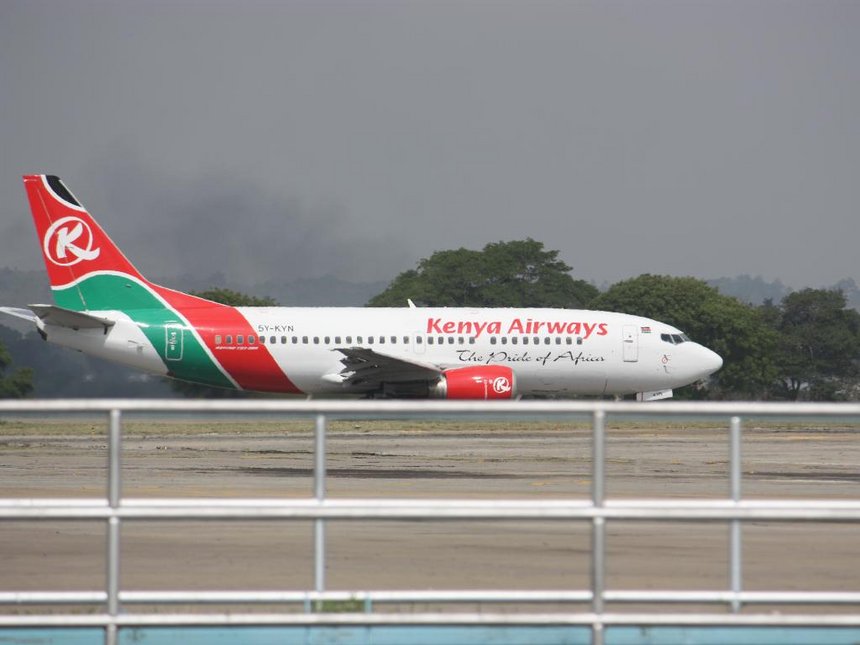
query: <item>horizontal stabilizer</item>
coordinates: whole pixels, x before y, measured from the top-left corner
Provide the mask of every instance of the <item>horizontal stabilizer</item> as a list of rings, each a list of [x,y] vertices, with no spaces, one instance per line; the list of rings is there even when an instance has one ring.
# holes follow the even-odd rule
[[[76,330],[81,329],[102,328],[106,333],[108,329],[115,324],[115,321],[109,319],[96,316],[51,305],[30,305],[29,307],[32,311],[44,324],[70,328]]]
[[[30,310],[10,307],[0,307],[0,312],[12,316],[31,322],[35,324],[39,318]]]

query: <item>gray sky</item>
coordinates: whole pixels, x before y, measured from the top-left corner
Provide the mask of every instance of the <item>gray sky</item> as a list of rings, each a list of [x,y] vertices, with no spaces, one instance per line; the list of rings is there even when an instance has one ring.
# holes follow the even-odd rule
[[[146,275],[224,273],[241,282],[333,275],[354,280],[387,280],[435,250],[532,237],[559,251],[577,276],[602,283],[649,272],[710,278],[750,273],[798,287],[828,285],[845,276],[860,280],[857,246],[860,226],[860,2],[284,2],[49,2],[0,0],[0,267],[41,268],[20,176],[29,172],[58,173]]]

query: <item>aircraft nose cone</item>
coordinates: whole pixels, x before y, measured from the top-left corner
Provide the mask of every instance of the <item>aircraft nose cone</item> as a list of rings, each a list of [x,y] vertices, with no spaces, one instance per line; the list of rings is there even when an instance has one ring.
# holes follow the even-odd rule
[[[703,352],[702,364],[705,375],[709,375],[719,370],[723,365],[723,360],[721,356],[709,349],[702,347]]]

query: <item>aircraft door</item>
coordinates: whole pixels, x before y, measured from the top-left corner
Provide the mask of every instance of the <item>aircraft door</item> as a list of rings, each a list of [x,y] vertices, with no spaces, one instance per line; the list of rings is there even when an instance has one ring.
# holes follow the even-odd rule
[[[638,328],[634,325],[624,325],[623,328],[622,346],[623,362],[638,362]]]
[[[419,354],[424,354],[426,350],[426,338],[424,334],[420,332],[415,332],[413,336],[413,349],[414,353]]]
[[[178,324],[174,326],[168,325],[165,326],[165,359],[169,361],[182,361],[184,345],[184,328]]]

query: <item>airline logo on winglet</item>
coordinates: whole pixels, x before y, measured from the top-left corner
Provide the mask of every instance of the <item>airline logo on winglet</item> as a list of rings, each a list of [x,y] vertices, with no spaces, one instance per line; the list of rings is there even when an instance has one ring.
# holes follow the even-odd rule
[[[93,248],[94,242],[92,231],[88,223],[77,217],[69,216],[60,219],[51,225],[45,234],[43,246],[46,257],[54,264],[60,266],[71,266],[83,261],[95,260],[100,255],[100,248]]]

